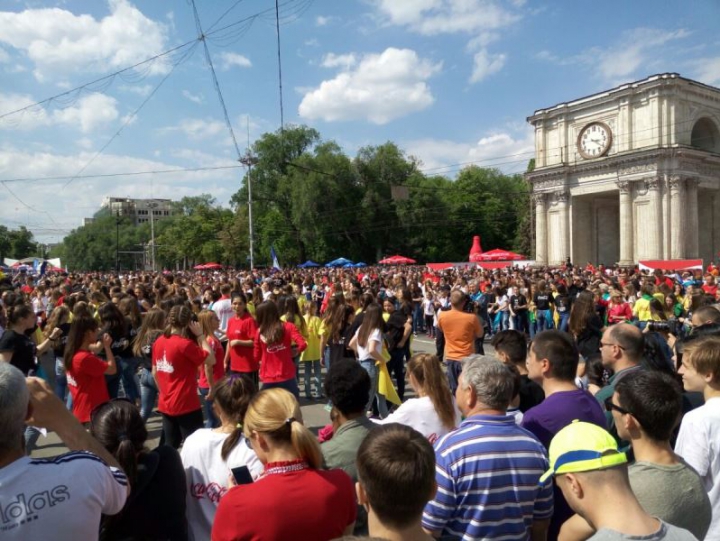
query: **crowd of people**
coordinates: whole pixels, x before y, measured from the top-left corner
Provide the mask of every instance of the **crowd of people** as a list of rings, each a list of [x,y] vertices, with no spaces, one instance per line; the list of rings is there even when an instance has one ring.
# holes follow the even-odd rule
[[[0,539],[202,540],[275,539],[456,539],[561,540],[642,538],[720,540],[720,371],[720,316],[717,271],[673,273],[568,265],[556,268],[509,268],[490,272],[470,267],[434,272],[418,267],[231,272],[15,275],[0,282]],[[43,430],[55,431],[70,452],[51,458],[31,458]],[[301,403],[326,404],[329,424],[316,435],[303,424]],[[155,414],[163,420],[159,446],[149,449],[147,421]],[[436,343],[433,353],[415,353],[414,341],[422,334]]]

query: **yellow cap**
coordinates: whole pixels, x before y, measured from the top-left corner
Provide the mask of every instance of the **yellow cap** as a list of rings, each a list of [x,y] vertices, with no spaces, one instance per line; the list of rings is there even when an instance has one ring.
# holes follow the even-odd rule
[[[594,424],[575,420],[556,434],[550,445],[549,452],[550,468],[539,480],[543,482],[553,475],[576,472],[582,472],[604,469],[627,463],[627,459],[625,453],[620,452],[616,442],[612,435],[602,428]]]

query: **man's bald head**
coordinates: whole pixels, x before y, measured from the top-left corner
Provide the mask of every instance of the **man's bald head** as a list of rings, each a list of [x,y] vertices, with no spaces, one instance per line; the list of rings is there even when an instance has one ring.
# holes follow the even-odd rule
[[[634,325],[624,323],[620,323],[610,327],[610,338],[620,346],[627,360],[639,363],[643,354],[644,344],[643,335],[639,328]]]

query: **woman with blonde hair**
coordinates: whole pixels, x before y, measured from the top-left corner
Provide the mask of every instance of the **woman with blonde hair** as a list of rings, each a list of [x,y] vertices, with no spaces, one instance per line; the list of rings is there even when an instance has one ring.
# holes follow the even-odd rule
[[[319,445],[313,434],[303,425],[299,403],[290,392],[278,387],[259,392],[250,403],[245,417],[243,430],[258,458],[264,465],[264,471],[256,482],[233,487],[221,498],[212,529],[212,540],[219,541],[242,539],[292,539],[298,541],[324,541],[351,534],[356,516],[356,507],[353,483],[349,476],[341,470],[322,470],[322,456]],[[262,517],[258,520],[248,520],[248,517]]]
[[[421,353],[413,356],[407,364],[407,371],[410,383],[418,398],[408,399],[394,412],[385,419],[376,422],[380,424],[393,423],[405,424],[415,429],[432,442],[456,428],[460,421],[460,413],[455,404],[445,375],[440,361],[437,356],[425,353]]]

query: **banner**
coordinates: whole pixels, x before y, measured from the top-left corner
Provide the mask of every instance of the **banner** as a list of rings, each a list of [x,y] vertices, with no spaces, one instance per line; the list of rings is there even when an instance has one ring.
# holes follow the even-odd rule
[[[281,266],[280,266],[278,258],[274,248],[275,247],[271,245],[271,250],[270,248],[271,254],[272,268],[279,270],[281,270]]]

